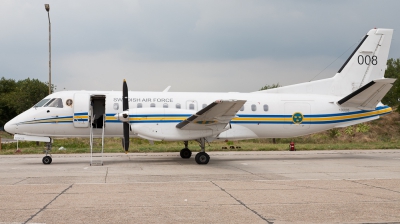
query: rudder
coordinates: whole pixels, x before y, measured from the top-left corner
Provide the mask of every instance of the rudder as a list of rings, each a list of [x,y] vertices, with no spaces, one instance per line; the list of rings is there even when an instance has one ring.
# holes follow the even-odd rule
[[[332,92],[333,95],[341,96],[346,95],[360,88],[373,80],[384,79],[384,75],[390,47],[393,31],[392,29],[371,29],[343,65],[333,79]]]

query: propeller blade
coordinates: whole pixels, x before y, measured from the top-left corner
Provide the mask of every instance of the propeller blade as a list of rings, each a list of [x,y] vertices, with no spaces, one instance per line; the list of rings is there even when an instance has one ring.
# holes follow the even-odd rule
[[[129,116],[129,111],[127,114],[123,114],[124,119],[125,118],[128,118],[128,121],[124,121],[123,124],[123,129],[124,145],[124,149],[127,154],[129,147],[129,131],[130,127]],[[123,85],[123,111],[125,111],[129,110],[128,95],[128,87],[125,79],[124,78]]]
[[[123,85],[123,111],[125,111],[129,109],[128,98],[128,89],[127,84],[125,79],[124,78]]]
[[[129,148],[129,125],[130,127],[129,123],[124,122],[123,124],[123,128],[124,144],[124,148],[125,152],[127,152]]]

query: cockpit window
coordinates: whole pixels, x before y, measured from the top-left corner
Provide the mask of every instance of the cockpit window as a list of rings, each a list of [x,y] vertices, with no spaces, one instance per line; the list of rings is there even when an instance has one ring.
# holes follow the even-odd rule
[[[36,107],[41,107],[50,100],[48,97],[47,99],[43,99],[35,105],[33,106]]]
[[[51,98],[53,99],[49,99],[51,100],[47,102],[43,107],[47,107],[52,103],[54,102],[55,98]]]
[[[46,98],[48,99],[44,99],[37,103],[34,107],[52,107],[63,108],[63,102],[61,98],[54,98],[50,99]]]
[[[52,107],[63,108],[63,103],[61,98],[55,98],[51,100],[51,103],[50,101],[45,105],[48,107]]]

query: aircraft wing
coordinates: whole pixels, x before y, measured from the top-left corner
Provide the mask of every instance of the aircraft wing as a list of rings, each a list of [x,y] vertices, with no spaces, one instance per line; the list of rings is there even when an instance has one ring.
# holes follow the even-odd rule
[[[397,79],[385,78],[384,79],[374,80],[370,82],[342,99],[338,101],[338,104],[345,107],[355,107],[360,109],[369,110],[374,110],[377,105],[390,89],[393,85],[396,80]]]
[[[196,113],[192,115],[185,120],[177,124],[176,127],[183,130],[203,130],[224,128],[236,115],[236,114],[240,109],[246,102],[246,100],[217,100]]]

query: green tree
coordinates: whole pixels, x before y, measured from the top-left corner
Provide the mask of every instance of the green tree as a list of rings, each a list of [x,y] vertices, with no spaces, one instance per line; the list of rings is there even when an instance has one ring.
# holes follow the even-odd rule
[[[48,95],[48,86],[44,83],[36,79],[31,79],[27,79],[18,81],[17,84],[16,88],[11,95],[13,100],[10,103],[18,114],[21,113],[35,105],[38,102],[46,96]]]
[[[9,95],[14,91],[16,87],[16,83],[15,80],[9,79],[5,79],[3,76],[0,80],[0,127],[4,126],[6,122],[14,117],[16,113],[15,112],[9,103],[10,99]]]
[[[10,79],[6,80],[4,77],[0,79],[0,127],[4,126],[5,123],[11,119],[34,105],[46,96],[48,95],[48,86],[44,83],[36,79],[28,79],[17,81]]]
[[[264,90],[276,88],[281,87],[279,83],[275,83],[277,84],[267,85],[263,86],[260,90]]]
[[[399,112],[400,114],[400,106],[399,108],[400,101],[399,103],[400,97],[400,80],[399,82],[400,76],[400,59],[394,59],[392,58],[387,61],[387,68],[385,72],[385,77],[388,78],[395,78],[397,79],[394,83],[392,88],[390,90],[382,100],[383,103],[388,105],[392,107],[397,107],[397,112]]]

